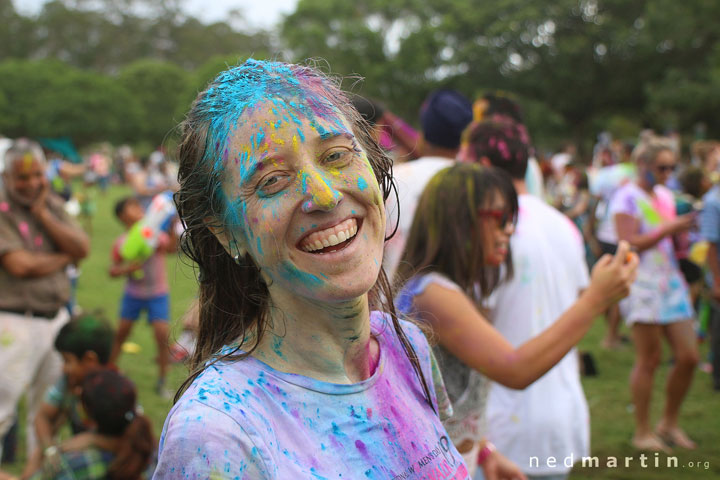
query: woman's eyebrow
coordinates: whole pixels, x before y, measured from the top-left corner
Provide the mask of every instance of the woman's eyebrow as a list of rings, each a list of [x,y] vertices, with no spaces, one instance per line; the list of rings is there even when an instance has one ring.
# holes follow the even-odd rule
[[[340,137],[350,140],[355,140],[355,136],[351,133],[344,130],[330,130],[328,131],[324,131],[319,134],[319,141],[320,143]]]
[[[273,164],[283,161],[273,157],[263,157],[253,163],[249,168],[245,169],[241,169],[240,176],[240,184],[243,185],[251,180],[257,173],[261,171],[269,164]]]

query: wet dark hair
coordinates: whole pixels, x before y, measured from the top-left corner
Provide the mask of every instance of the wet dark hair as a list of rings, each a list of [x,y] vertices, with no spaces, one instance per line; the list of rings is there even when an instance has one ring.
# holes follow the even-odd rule
[[[74,318],[68,323],[61,328],[54,342],[55,349],[60,352],[70,353],[80,359],[88,352],[94,352],[97,356],[100,363],[104,365],[109,361],[114,336],[114,332],[106,320],[98,313],[92,313],[79,316]]]
[[[497,119],[495,120],[485,120],[471,123],[463,134],[462,160],[478,162],[486,157],[492,165],[508,172],[513,179],[524,179],[532,148],[530,142],[530,138],[524,125],[507,119]]]
[[[434,271],[442,274],[459,285],[467,295],[479,304],[496,288],[500,281],[500,272],[498,267],[484,265],[483,222],[479,220],[478,210],[488,207],[493,201],[494,196],[499,193],[503,199],[510,219],[515,223],[518,213],[518,198],[509,175],[499,169],[467,163],[459,163],[438,172],[429,182],[420,198],[403,255],[399,265],[397,279],[402,282],[423,271]],[[512,258],[509,252],[505,264],[508,280],[512,275]]]
[[[350,96],[353,106],[368,124],[372,126],[376,125],[379,120],[381,119],[384,114],[384,107],[379,103],[373,100],[354,94]]]
[[[124,376],[112,370],[103,369],[90,372],[82,382],[81,402],[88,415],[97,425],[97,433],[121,438],[115,458],[109,467],[108,476],[111,480],[137,480],[148,466],[155,444],[151,423],[148,418],[139,412],[136,403],[136,390],[134,384]]]
[[[182,137],[179,149],[179,178],[180,188],[175,197],[178,212],[185,228],[181,243],[182,250],[197,266],[199,286],[199,326],[196,348],[189,362],[192,371],[175,396],[176,401],[193,381],[207,366],[220,360],[240,360],[251,354],[258,346],[268,325],[270,301],[269,290],[251,256],[247,253],[235,262],[208,227],[207,218],[216,220],[215,227],[221,230],[233,223],[243,224],[238,214],[229,208],[222,189],[223,159],[228,157],[226,143],[232,128],[247,109],[270,98],[284,103],[299,98],[304,102],[296,107],[302,109],[307,102],[314,109],[336,108],[349,123],[358,142],[367,155],[385,199],[395,190],[392,178],[392,161],[377,145],[370,134],[368,125],[353,107],[337,83],[310,66],[250,60],[219,74],[196,99],[182,125]],[[414,350],[403,331],[391,300],[393,296],[383,268],[369,294],[370,305],[380,308],[389,314],[395,331],[420,381],[427,401],[432,405],[429,389]],[[220,348],[235,343],[228,353],[219,355]]]

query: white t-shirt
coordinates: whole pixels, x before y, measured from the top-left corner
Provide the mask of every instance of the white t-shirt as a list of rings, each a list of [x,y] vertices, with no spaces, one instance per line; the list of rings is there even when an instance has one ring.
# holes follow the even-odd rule
[[[596,211],[597,224],[596,229],[596,238],[603,242],[611,244],[617,244],[618,240],[613,219],[611,217],[608,211],[609,204],[613,196],[621,187],[630,182],[635,178],[635,168],[633,164],[626,163],[622,163],[599,169],[589,174],[589,185],[591,194],[600,198],[600,202]]]
[[[489,299],[490,317],[498,331],[512,344],[517,347],[546,329],[577,300],[579,291],[588,285],[589,279],[581,234],[569,219],[534,196],[526,194],[519,196],[519,218],[515,234],[511,238],[514,272],[514,279],[500,285]],[[493,383],[488,399],[487,416],[488,437],[504,455],[514,462],[527,474],[540,475],[560,474],[569,471],[571,467],[565,465],[565,459],[573,456],[568,465],[589,454],[589,411],[580,381],[577,351],[573,348],[559,363],[525,390],[513,390]],[[555,468],[548,466],[548,457],[556,457]]]
[[[537,160],[533,157],[529,158],[525,176],[527,192],[540,198],[544,198],[545,194],[544,189],[544,180],[542,172]]]
[[[385,243],[383,265],[391,282],[403,253],[409,235],[417,205],[425,187],[433,176],[442,169],[452,166],[456,162],[450,158],[436,157],[423,157],[416,160],[399,164],[393,166],[393,176],[397,186],[400,209],[400,217],[397,231],[391,240]],[[398,217],[398,205],[394,194],[391,194],[386,203],[386,213],[387,217],[386,234],[392,232]]]

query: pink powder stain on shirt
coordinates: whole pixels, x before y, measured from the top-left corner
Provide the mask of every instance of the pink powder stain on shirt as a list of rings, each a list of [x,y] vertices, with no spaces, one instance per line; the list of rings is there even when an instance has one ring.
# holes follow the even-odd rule
[[[39,235],[34,238],[34,243],[36,247],[41,247],[43,244],[43,240],[42,236]]]
[[[0,212],[8,212],[9,210],[9,204],[6,202],[0,202]]]
[[[29,229],[29,225],[25,222],[21,222],[18,226],[18,228],[20,232],[23,236],[29,236],[30,231]]]

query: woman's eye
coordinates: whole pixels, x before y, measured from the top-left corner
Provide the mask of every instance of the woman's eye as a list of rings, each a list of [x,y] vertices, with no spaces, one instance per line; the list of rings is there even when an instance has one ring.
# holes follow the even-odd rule
[[[282,189],[282,180],[286,175],[276,174],[274,175],[269,175],[265,177],[259,182],[257,187],[257,191],[264,195],[271,195],[278,192]]]
[[[328,154],[324,159],[325,163],[335,164],[344,160],[345,158],[350,152],[345,150],[337,150]]]

